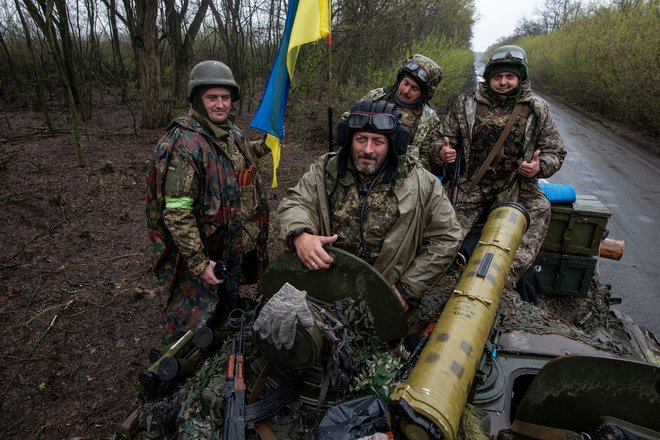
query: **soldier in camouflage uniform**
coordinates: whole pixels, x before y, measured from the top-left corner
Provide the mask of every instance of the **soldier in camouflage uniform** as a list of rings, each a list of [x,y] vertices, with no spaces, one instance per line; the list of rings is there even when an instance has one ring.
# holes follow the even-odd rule
[[[361,99],[383,100],[392,103],[402,114],[401,123],[408,128],[411,137],[408,152],[417,157],[424,168],[433,172],[429,152],[432,142],[432,132],[440,122],[439,116],[430,103],[443,76],[442,68],[431,59],[421,54],[414,54],[405,61],[399,69],[395,83],[389,87],[373,89]]]
[[[551,211],[549,202],[538,186],[538,178],[548,178],[560,169],[566,154],[562,141],[556,128],[547,103],[533,94],[528,77],[528,66],[524,50],[518,46],[508,45],[496,49],[484,69],[485,82],[481,82],[477,91],[461,95],[434,136],[434,144],[431,155],[438,164],[452,164],[456,161],[457,149],[462,149],[461,174],[458,184],[458,196],[455,208],[464,236],[470,231],[478,219],[494,202],[509,201],[521,203],[529,212],[531,223],[516,254],[507,282],[509,287],[515,287],[524,299],[530,286],[520,282],[534,261],[548,229]],[[474,189],[468,193],[471,181],[495,144],[508,121],[516,103],[521,103],[522,107],[501,150]]]
[[[421,298],[437,281],[453,260],[461,240],[460,227],[439,180],[421,166],[415,158],[407,154],[408,131],[400,121],[401,113],[390,102],[366,100],[353,104],[348,118],[341,121],[337,130],[337,142],[343,147],[337,152],[326,154],[317,161],[280,203],[278,213],[281,224],[281,235],[291,249],[295,249],[302,263],[311,271],[329,268],[333,261],[322,246],[330,243],[363,259],[376,268],[393,287],[405,309],[418,303]]]
[[[240,90],[229,67],[219,61],[203,61],[192,68],[187,95],[191,107],[188,116],[176,119],[154,149],[148,169],[147,216],[150,237],[155,255],[154,272],[169,290],[169,298],[162,314],[164,330],[163,345],[189,329],[202,325],[220,324],[213,320],[231,301],[236,302],[239,284],[255,284],[268,261],[266,249],[268,226],[268,209],[264,186],[258,174],[258,158],[270,151],[261,144],[248,146],[239,129],[232,122],[232,104],[240,98]]]

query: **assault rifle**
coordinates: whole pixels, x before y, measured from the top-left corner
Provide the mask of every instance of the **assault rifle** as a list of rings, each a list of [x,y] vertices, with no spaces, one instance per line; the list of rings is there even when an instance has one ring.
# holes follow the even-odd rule
[[[439,316],[427,325],[423,331],[419,334],[419,338],[415,345],[415,346],[403,365],[399,369],[394,377],[394,382],[400,381],[403,377],[408,375],[410,371],[417,361],[417,360],[430,336],[435,327],[435,325]]]
[[[246,427],[246,407],[245,403],[246,387],[244,377],[244,348],[243,337],[245,316],[241,315],[239,334],[232,339],[232,349],[228,361],[225,386],[224,387],[225,411],[223,425],[223,439],[228,440],[244,440]]]

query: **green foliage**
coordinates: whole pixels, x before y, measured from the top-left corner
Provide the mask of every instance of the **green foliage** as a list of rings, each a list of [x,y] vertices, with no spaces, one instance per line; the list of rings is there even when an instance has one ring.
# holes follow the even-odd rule
[[[420,53],[425,55],[436,61],[441,67],[443,71],[443,78],[432,100],[432,104],[441,111],[447,108],[458,95],[463,92],[467,82],[471,79],[474,69],[474,53],[470,50],[466,48],[453,46],[451,42],[444,39],[439,40],[430,37],[413,44],[412,53]]]
[[[352,99],[357,99],[373,88],[392,86],[395,82],[400,66],[406,58],[415,53],[420,53],[434,60],[441,66],[443,73],[443,78],[432,100],[432,104],[439,109],[445,108],[456,96],[462,92],[473,71],[474,55],[469,49],[455,46],[448,40],[441,38],[428,37],[423,40],[415,42],[407,52],[401,55],[397,61],[385,67],[365,66],[365,77],[363,83],[359,85],[361,93]],[[347,84],[349,90],[354,92],[356,84]]]
[[[411,47],[393,60],[376,57],[352,61],[359,64],[360,76],[333,77],[330,102],[334,110],[334,121],[356,101],[375,88],[393,86],[401,65],[411,54],[420,53],[438,62],[443,69],[443,78],[431,103],[442,112],[456,96],[462,92],[473,71],[474,55],[469,49],[458,47],[448,39],[435,37],[426,37],[425,39],[414,42]],[[328,73],[328,55],[325,40],[301,47],[287,106],[286,119],[293,123],[305,122],[304,135],[319,140],[327,135]],[[338,70],[333,61],[333,74]],[[300,135],[299,130],[295,131],[296,138]]]
[[[660,89],[657,85],[657,73],[660,69],[660,59],[657,49],[660,45],[660,17],[657,0],[645,2],[635,2],[634,6],[609,6],[600,8],[556,32],[547,35],[522,38],[517,43],[526,49],[530,65],[530,77],[535,85],[566,100],[596,111],[608,117],[645,128],[653,133],[660,131],[660,114],[657,109],[660,99]]]

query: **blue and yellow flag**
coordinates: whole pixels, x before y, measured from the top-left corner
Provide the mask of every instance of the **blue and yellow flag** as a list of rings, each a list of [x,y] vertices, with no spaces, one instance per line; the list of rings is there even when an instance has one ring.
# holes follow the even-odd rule
[[[277,187],[276,171],[280,160],[281,140],[284,135],[284,114],[291,83],[300,46],[317,40],[330,34],[330,0],[290,0],[284,31],[276,57],[260,104],[249,127],[263,131],[267,133],[266,144],[271,150],[273,155],[273,177],[272,188]]]

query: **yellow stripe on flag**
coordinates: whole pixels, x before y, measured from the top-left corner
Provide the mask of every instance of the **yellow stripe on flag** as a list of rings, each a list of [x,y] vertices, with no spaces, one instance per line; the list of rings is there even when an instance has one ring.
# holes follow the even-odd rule
[[[273,176],[271,188],[277,188],[277,181],[276,172],[279,165],[281,148],[280,139],[274,136],[267,134],[265,143],[271,151],[273,158]]]
[[[287,67],[289,74],[289,78],[293,78],[297,58],[300,46],[322,38],[330,33],[330,0],[299,0],[299,2],[292,30],[287,53]]]

